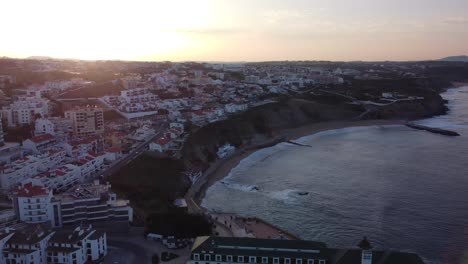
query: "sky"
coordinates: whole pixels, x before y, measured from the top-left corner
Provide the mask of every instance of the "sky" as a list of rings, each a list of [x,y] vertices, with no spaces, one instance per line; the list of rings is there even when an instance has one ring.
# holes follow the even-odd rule
[[[1,16],[0,56],[16,57],[41,56],[95,60],[105,59],[157,61],[167,60],[176,61],[260,61],[283,60],[325,60],[342,61],[365,60],[414,60],[435,59],[447,56],[468,54],[468,0],[259,0],[50,0],[2,0],[0,4]]]

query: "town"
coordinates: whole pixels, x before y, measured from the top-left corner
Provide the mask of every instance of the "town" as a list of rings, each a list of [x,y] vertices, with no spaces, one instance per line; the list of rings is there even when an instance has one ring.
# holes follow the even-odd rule
[[[0,142],[0,181],[2,193],[0,226],[5,230],[0,237],[0,263],[84,263],[89,260],[97,263],[110,259],[107,241],[116,230],[127,230],[146,217],[140,210],[135,210],[131,201],[112,189],[112,176],[142,156],[179,160],[184,159],[184,145],[191,136],[210,124],[227,120],[252,109],[277,103],[289,97],[314,97],[323,100],[347,99],[347,104],[362,106],[364,110],[359,117],[364,119],[368,114],[372,119],[376,108],[422,101],[426,99],[424,95],[403,92],[392,88],[373,89],[353,89],[354,83],[368,83],[398,79],[424,81],[432,70],[444,66],[446,62],[408,63],[362,63],[296,62],[246,63],[178,63],[114,62],[110,61],[94,62],[47,59],[5,59],[0,59],[0,101],[1,105]],[[196,185],[208,167],[202,162],[188,162],[182,174],[188,178],[191,185]],[[268,235],[254,232],[255,228],[241,227],[240,221],[234,227],[244,231],[236,237],[272,238],[281,236],[276,229],[260,221],[260,229],[266,226]],[[215,161],[229,158],[241,145],[226,141],[217,145]],[[173,203],[191,212],[197,212],[198,205],[189,197],[181,195]],[[152,234],[162,240],[167,249],[185,247],[194,240],[174,242],[170,238]],[[211,214],[211,221],[218,224],[220,216]],[[216,232],[233,234],[235,230],[219,230],[221,222]],[[194,261],[201,260],[199,255],[191,255]],[[326,260],[316,260],[321,264]]]

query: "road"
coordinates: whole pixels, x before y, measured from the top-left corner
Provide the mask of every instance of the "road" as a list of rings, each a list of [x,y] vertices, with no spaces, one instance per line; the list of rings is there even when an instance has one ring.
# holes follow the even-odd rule
[[[116,162],[111,165],[108,169],[100,174],[102,178],[106,178],[112,175],[121,169],[139,156],[144,152],[146,151],[149,144],[150,143],[160,136],[160,133],[157,133],[156,135],[145,141],[138,144],[137,147],[133,148],[130,152],[130,153],[126,155]]]
[[[147,263],[151,263],[151,256],[148,256],[148,252],[145,248],[140,245],[133,243],[120,240],[115,240],[109,239],[107,240],[108,248],[108,254],[104,260],[104,264],[117,264],[136,263],[140,263],[142,264]]]

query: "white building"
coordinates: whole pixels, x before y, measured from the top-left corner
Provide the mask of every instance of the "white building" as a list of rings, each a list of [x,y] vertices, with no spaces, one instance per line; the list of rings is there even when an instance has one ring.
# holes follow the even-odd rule
[[[233,154],[234,154],[236,148],[233,146],[229,144],[226,144],[218,148],[217,154],[219,158],[222,158],[230,156]]]
[[[51,189],[55,192],[59,192],[67,190],[72,187],[81,182],[82,182],[83,178],[81,176],[81,172],[80,167],[72,164],[66,164],[62,166],[39,174],[33,177],[33,178],[41,181],[46,187]]]
[[[13,191],[15,197],[14,202],[14,206],[19,221],[26,223],[43,223],[49,221],[53,216],[52,207],[50,206],[51,202],[53,196],[51,191],[47,188],[40,182],[37,180],[28,180],[16,187]]]
[[[104,163],[106,155],[104,152],[100,153],[90,152],[81,158],[70,163],[80,168],[81,174],[81,179],[85,180],[86,179],[91,179],[95,178],[100,171],[104,169]]]
[[[85,184],[79,185],[69,191],[60,194],[52,195],[52,191],[44,186],[42,183],[35,179],[24,183],[13,190],[15,211],[19,220],[26,223],[47,223],[54,227],[58,227],[66,225],[75,225],[83,222],[95,223],[99,222],[118,223],[127,223],[133,221],[133,210],[129,205],[129,201],[117,199],[117,195],[110,190],[111,185],[101,185],[97,182],[90,184]]]
[[[4,106],[1,111],[3,120],[5,118],[9,127],[15,127],[23,125],[27,125],[33,123],[35,119],[36,115],[45,116],[49,114],[49,101],[46,99],[30,97],[22,97],[8,106]]]
[[[150,143],[149,146],[149,150],[154,151],[156,151],[162,153],[168,150],[171,146],[171,139],[168,137],[162,137]]]
[[[57,230],[48,242],[47,253],[47,263],[52,264],[83,264],[90,260],[97,263],[103,259],[107,254],[107,242],[106,233],[94,230],[91,225],[85,227],[79,226],[72,231],[66,230]]]
[[[39,225],[32,225],[20,232],[14,232],[10,239],[7,241],[2,253],[5,261],[1,263],[14,264],[22,263],[35,264],[43,264],[47,263],[46,249],[47,249],[49,241],[55,232],[51,230],[46,230]]]
[[[73,131],[75,136],[80,137],[84,137],[92,135],[103,134],[104,130],[104,122],[103,111],[101,108],[93,107],[81,107],[83,108],[78,108],[71,110],[65,111],[65,118],[72,120],[73,126]]]
[[[234,113],[239,111],[243,111],[247,110],[248,106],[247,104],[239,103],[230,103],[225,105],[225,111],[228,113]]]
[[[29,149],[30,150],[34,153],[38,153],[52,147],[56,145],[57,142],[56,137],[50,134],[44,134],[42,135],[36,136],[29,139],[25,140],[22,142],[23,148]]]
[[[13,236],[13,233],[5,233],[7,232],[0,234],[0,252],[2,252],[2,254],[0,254],[0,263],[6,263],[6,261],[3,252],[4,249],[7,241]]]
[[[70,138],[73,133],[73,122],[71,119],[56,117],[50,118],[42,118],[36,119],[35,124],[35,130],[34,135],[37,136],[45,134],[50,134],[56,136],[58,140],[62,140]]]
[[[133,135],[129,136],[130,139],[137,141],[145,141],[151,138],[156,135],[156,133],[155,129],[152,128],[147,125],[143,125],[143,126],[137,129]]]
[[[35,130],[34,135],[38,135],[49,134],[53,135],[55,134],[55,130],[54,125],[51,121],[46,118],[37,118],[35,122]]]
[[[31,177],[37,174],[41,165],[40,160],[32,156],[22,158],[18,159],[6,165],[0,166],[0,180],[2,188],[8,190],[15,185],[26,179]]]
[[[25,229],[18,231],[8,228],[2,233],[0,233],[0,263],[4,264],[72,264],[101,263],[104,258],[107,254],[107,238],[106,233],[93,229],[91,225],[85,226],[79,226],[74,229],[47,229],[43,226],[39,225],[28,225]]]

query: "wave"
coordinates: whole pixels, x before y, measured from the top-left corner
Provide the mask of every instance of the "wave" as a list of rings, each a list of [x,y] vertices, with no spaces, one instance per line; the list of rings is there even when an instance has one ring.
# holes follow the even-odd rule
[[[243,192],[254,193],[265,196],[271,199],[278,200],[287,203],[293,203],[297,202],[299,198],[308,196],[310,192],[293,189],[289,189],[274,191],[265,191],[260,187],[256,185],[242,184],[229,182],[225,181],[221,181],[220,184],[227,188]]]
[[[368,126],[350,127],[328,130],[315,133],[314,134],[302,137],[296,140],[295,141],[302,144],[309,143],[313,139],[325,136],[337,135],[356,132],[362,131],[366,131],[370,129],[377,129],[396,128],[403,127],[403,125],[395,124],[397,125],[372,125]]]

